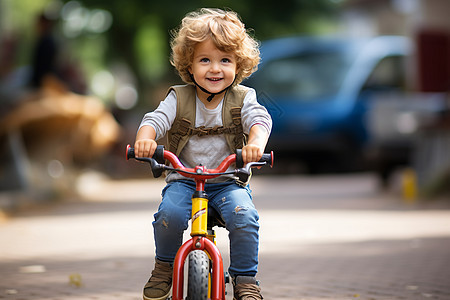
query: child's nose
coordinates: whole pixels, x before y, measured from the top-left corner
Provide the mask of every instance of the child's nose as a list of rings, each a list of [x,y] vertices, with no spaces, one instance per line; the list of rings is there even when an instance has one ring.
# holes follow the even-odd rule
[[[211,64],[210,67],[210,71],[213,72],[219,72],[220,70],[220,64],[215,62]]]

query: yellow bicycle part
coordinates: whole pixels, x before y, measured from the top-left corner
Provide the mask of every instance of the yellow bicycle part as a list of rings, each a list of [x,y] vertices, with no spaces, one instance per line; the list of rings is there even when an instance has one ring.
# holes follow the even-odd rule
[[[192,221],[191,236],[207,236],[207,227],[208,205],[208,199],[201,197],[192,198]]]

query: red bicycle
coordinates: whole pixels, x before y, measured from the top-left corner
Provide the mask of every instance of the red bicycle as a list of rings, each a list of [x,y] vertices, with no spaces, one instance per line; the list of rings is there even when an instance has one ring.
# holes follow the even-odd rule
[[[228,277],[224,271],[222,256],[215,243],[216,236],[213,227],[225,225],[218,212],[208,205],[208,198],[205,192],[206,180],[229,174],[235,175],[241,183],[247,182],[251,173],[251,168],[268,165],[273,166],[273,152],[264,154],[259,162],[252,162],[244,165],[240,150],[224,159],[216,169],[208,169],[204,166],[199,165],[194,168],[186,168],[172,152],[165,150],[163,146],[158,146],[152,158],[144,157],[135,157],[134,150],[129,144],[126,151],[127,160],[131,158],[150,163],[154,178],[160,177],[165,170],[171,170],[189,178],[193,178],[196,183],[196,190],[192,196],[191,238],[184,243],[177,252],[173,267],[172,300],[183,300],[184,268],[185,262],[188,257],[189,265],[187,271],[187,299],[202,300],[210,299],[215,300],[225,300],[225,284]],[[236,170],[227,171],[232,163],[236,163]],[[165,165],[165,160],[169,161],[173,167]]]

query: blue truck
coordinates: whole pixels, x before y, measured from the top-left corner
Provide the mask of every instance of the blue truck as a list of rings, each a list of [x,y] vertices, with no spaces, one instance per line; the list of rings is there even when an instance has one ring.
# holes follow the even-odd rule
[[[411,57],[414,45],[408,38],[400,36],[377,36],[379,37],[353,39],[316,37],[294,37],[280,38],[263,42],[261,46],[261,54],[262,60],[258,70],[244,84],[256,89],[259,101],[268,109],[273,119],[273,129],[268,148],[276,151],[278,157],[299,158],[309,173],[337,170],[352,170],[376,167],[381,176],[385,178],[396,165],[407,164],[411,153],[411,135],[400,133],[394,139],[384,140],[381,132],[374,132],[373,124],[379,122],[383,116],[373,116],[374,108],[379,103],[387,103],[382,99],[402,98],[401,102],[406,101],[408,77],[412,72]],[[389,128],[386,133],[390,136],[399,128]]]

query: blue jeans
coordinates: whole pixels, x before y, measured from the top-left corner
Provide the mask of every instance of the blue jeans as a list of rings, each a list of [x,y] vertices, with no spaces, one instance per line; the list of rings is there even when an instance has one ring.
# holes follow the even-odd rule
[[[230,246],[230,263],[229,272],[232,277],[239,276],[255,276],[257,272],[259,239],[259,217],[252,200],[251,191],[248,187],[241,187],[233,181],[221,183],[206,183],[205,190],[209,199],[209,205],[214,207],[221,215],[229,232]],[[157,212],[154,216],[155,219],[153,223],[157,258],[162,261],[173,262],[177,252],[182,243],[183,233],[187,228],[191,215],[191,197],[195,189],[195,182],[187,180],[178,180],[168,183],[162,192],[162,201]]]

